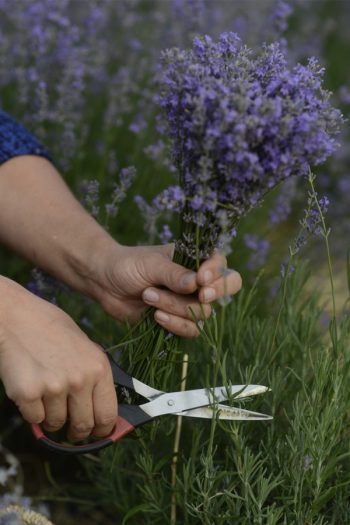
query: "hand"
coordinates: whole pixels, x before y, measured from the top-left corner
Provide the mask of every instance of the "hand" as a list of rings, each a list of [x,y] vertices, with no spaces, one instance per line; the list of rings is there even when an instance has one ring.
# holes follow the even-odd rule
[[[218,254],[202,264],[196,275],[172,262],[173,245],[144,247],[126,247],[118,245],[102,227],[86,212],[69,191],[61,177],[52,164],[45,159],[28,155],[15,157],[1,166],[0,187],[0,240],[44,270],[58,278],[74,289],[90,296],[100,302],[106,312],[118,319],[127,318],[131,321],[139,318],[146,305],[155,306],[155,319],[166,329],[181,336],[190,337],[198,335],[198,330],[193,322],[189,306],[193,308],[197,319],[210,316],[211,311],[210,302],[224,295],[236,293],[241,288],[241,279],[238,273],[231,271],[223,278],[222,269],[226,267],[226,259]],[[204,295],[212,290],[212,297]],[[207,272],[213,275],[205,280]],[[199,303],[203,305],[203,316]],[[160,297],[155,300],[155,292]]]
[[[30,423],[40,423],[48,431],[57,431],[69,419],[69,437],[73,440],[83,439],[91,434],[101,437],[108,435],[115,425],[117,414],[117,400],[110,366],[107,358],[99,346],[91,341],[79,328],[68,315],[55,306],[35,296],[9,279],[0,277],[0,376],[4,384],[7,395],[15,402],[24,418]]]
[[[232,295],[240,290],[242,283],[240,275],[235,271],[226,269],[227,263],[226,258],[220,253],[215,254],[201,265],[197,273],[188,270],[182,266],[172,262],[174,245],[132,247],[120,246],[115,243],[109,250],[99,252],[98,256],[100,268],[96,274],[100,277],[96,279],[97,287],[95,297],[101,304],[107,313],[120,320],[127,318],[130,322],[139,319],[147,304],[155,308],[155,320],[168,331],[184,337],[195,337],[199,335],[199,330],[193,320],[191,308],[198,320],[209,317],[211,313],[210,303],[225,295]]]

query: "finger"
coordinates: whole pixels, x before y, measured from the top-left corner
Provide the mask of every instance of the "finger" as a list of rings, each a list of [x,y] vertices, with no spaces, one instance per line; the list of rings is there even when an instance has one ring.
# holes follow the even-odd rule
[[[111,370],[109,366],[110,371],[96,385],[93,392],[93,401],[94,421],[95,425],[92,434],[97,437],[105,437],[111,433],[116,423],[118,406],[116,393]]]
[[[222,276],[227,267],[227,261],[225,256],[221,252],[217,251],[207,260],[203,262],[198,270],[197,275],[197,282],[199,286],[204,286],[208,285],[212,283]]]
[[[122,308],[119,303],[113,303],[109,305],[105,309],[110,315],[119,320],[126,321],[133,323],[140,319],[145,309],[145,305],[143,301],[139,299],[132,299],[128,297],[122,304]]]
[[[94,417],[92,395],[92,390],[91,386],[84,386],[83,388],[77,387],[75,392],[71,392],[68,398],[68,411],[70,423],[68,434],[68,438],[73,441],[77,440],[81,440],[89,436],[94,426]]]
[[[58,431],[64,425],[67,418],[67,398],[66,393],[62,393],[62,394],[47,396],[44,397],[43,401],[45,409],[45,419],[43,425],[44,429],[50,432]]]
[[[242,279],[239,273],[233,270],[228,270],[225,272],[225,276],[218,279],[211,284],[210,287],[205,287],[200,290],[199,295],[199,301],[205,303],[209,303],[217,299],[228,295],[232,295],[236,293],[241,289],[242,285]]]
[[[30,402],[24,402],[18,405],[17,404],[18,408],[22,415],[25,420],[31,424],[39,424],[43,422],[45,418],[45,410],[44,405],[41,399]]]
[[[118,319],[132,323],[134,323],[138,321],[142,315],[145,309],[145,303],[139,299],[135,300],[131,300],[128,298],[127,302],[123,302],[123,314],[122,319],[120,315],[116,316]]]
[[[170,314],[157,309],[154,315],[155,319],[163,328],[176,335],[181,336],[187,338],[193,338],[197,337],[200,333],[195,323],[187,319]]]
[[[166,255],[157,254],[157,257],[144,261],[145,267],[149,282],[155,286],[160,285],[164,286],[174,292],[181,294],[192,294],[197,288],[196,273],[187,269],[180,265],[171,261]]]
[[[171,260],[172,260],[174,255],[175,249],[175,243],[167,243],[169,244],[160,245],[153,247],[156,248],[157,248],[159,252],[165,255]]]
[[[152,287],[144,290],[142,297],[145,303],[153,306],[160,310],[174,315],[192,320],[194,315],[196,319],[200,320],[203,319],[207,319],[211,314],[211,309],[210,305],[201,305],[198,301],[198,297],[193,295],[178,295],[168,290],[164,290]]]

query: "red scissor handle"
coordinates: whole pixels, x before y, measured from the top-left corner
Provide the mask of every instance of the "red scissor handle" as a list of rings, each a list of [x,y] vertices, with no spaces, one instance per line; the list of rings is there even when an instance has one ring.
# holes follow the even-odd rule
[[[40,443],[48,449],[66,454],[81,454],[96,451],[106,447],[117,441],[129,433],[133,431],[135,427],[128,421],[122,417],[118,416],[116,424],[110,435],[105,438],[82,445],[72,445],[59,443],[47,437],[39,424],[32,424],[31,426],[33,434]]]
[[[148,415],[139,405],[120,404],[118,408],[119,414],[114,428],[110,435],[102,439],[96,440],[84,445],[71,445],[57,442],[47,437],[39,424],[32,424],[31,426],[33,434],[39,442],[41,444],[52,451],[60,452],[66,454],[81,454],[96,451],[106,447],[112,444],[131,432],[137,427],[154,419]]]

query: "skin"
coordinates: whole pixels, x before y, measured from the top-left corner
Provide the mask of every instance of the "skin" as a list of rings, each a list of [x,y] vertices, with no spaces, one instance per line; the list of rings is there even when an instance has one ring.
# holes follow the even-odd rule
[[[201,304],[205,318],[211,315],[210,303],[224,295],[237,293],[242,285],[240,275],[232,270],[226,270],[226,258],[218,252],[201,265],[196,274],[172,262],[173,245],[132,247],[120,245],[89,215],[74,197],[53,165],[44,158],[33,156],[18,156],[0,166],[0,241],[47,272],[99,303],[106,313],[118,320],[137,321],[148,304],[155,308],[155,319],[161,326],[177,335],[189,338],[198,336],[198,330],[192,319],[189,306],[195,311],[198,319],[202,319]],[[117,400],[109,364],[100,347],[89,339],[69,316],[58,307],[43,300],[8,278],[0,275],[0,376],[8,396],[15,402],[24,418],[31,423],[40,423],[48,431],[59,430],[68,419],[69,423],[68,437],[72,440],[80,440],[91,434],[100,437],[108,435],[114,427],[117,414]]]

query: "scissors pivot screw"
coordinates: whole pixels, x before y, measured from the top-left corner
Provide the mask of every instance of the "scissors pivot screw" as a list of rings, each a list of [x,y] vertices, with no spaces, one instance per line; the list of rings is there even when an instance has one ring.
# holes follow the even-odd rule
[[[171,399],[167,401],[167,404],[170,406],[174,406],[174,400]]]

